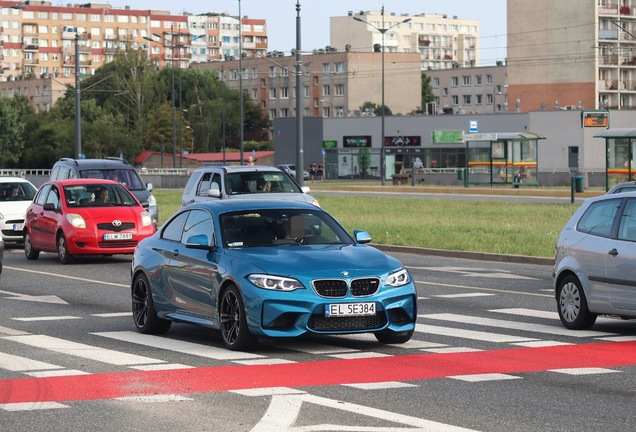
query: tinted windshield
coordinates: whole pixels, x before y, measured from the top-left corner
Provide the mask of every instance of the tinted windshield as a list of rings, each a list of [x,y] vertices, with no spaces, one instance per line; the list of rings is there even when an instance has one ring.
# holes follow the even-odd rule
[[[326,213],[307,210],[270,209],[223,214],[220,220],[224,247],[234,248],[268,246],[335,244],[353,244],[353,240],[343,228],[330,216]]]
[[[82,170],[80,173],[81,178],[86,178],[105,179],[117,181],[130,190],[141,190],[145,188],[144,184],[138,174],[134,169],[92,169],[90,170]]]
[[[107,184],[92,184],[90,185],[76,185],[64,187],[64,196],[67,206],[71,208],[103,206],[135,206],[139,205],[135,199],[128,190],[121,185]]]
[[[21,182],[17,182],[13,183],[2,183],[0,186],[0,200],[5,201],[32,201],[37,191],[34,186],[29,183]]]
[[[298,186],[292,181],[288,175],[278,171],[271,171],[267,172],[259,171],[252,172],[230,173],[226,175],[226,190],[228,195],[263,193],[302,193]]]

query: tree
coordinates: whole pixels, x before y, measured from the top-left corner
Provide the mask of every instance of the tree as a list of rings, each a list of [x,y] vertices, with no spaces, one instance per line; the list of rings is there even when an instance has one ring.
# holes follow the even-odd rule
[[[29,106],[27,96],[17,95],[13,99],[0,98],[0,166],[5,167],[17,164],[21,156],[24,145],[24,139],[23,134],[26,124],[26,119],[33,113],[33,109]]]
[[[421,103],[422,111],[426,110],[426,105],[431,102],[435,100],[431,83],[431,78],[424,73],[421,73]]]
[[[388,106],[384,105],[379,105],[369,101],[365,101],[360,108],[362,113],[371,113],[371,115],[382,116],[383,110],[385,116],[389,116],[393,115],[391,110]]]

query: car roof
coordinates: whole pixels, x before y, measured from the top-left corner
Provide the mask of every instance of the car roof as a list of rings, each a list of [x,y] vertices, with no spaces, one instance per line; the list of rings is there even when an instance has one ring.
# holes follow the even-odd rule
[[[220,171],[225,171],[226,173],[255,172],[269,172],[273,171],[278,172],[282,172],[281,169],[275,166],[261,165],[245,165],[241,166],[237,165],[236,166],[216,166],[202,167],[195,170],[195,172]]]
[[[120,183],[110,180],[104,179],[82,178],[77,178],[73,179],[69,179],[49,181],[44,184],[55,184],[59,185],[63,187],[65,186],[86,185],[101,185],[105,184],[120,185]]]
[[[61,158],[56,164],[60,163],[60,162],[75,166],[79,169],[134,169],[134,167],[124,160],[119,158],[105,159],[81,159]]]
[[[6,177],[2,176],[4,177],[0,177],[0,183],[32,183],[27,180],[23,178],[19,177]]]
[[[237,211],[254,210],[277,209],[301,209],[317,211],[325,211],[310,203],[299,201],[275,199],[270,200],[254,199],[242,199],[240,200],[219,200],[200,202],[190,204],[183,209],[197,208],[206,209],[216,214]]]

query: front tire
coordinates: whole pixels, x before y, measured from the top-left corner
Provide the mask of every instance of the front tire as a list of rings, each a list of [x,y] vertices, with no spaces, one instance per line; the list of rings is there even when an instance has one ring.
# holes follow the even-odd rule
[[[68,250],[68,246],[67,242],[63,233],[59,233],[57,240],[57,249],[58,257],[59,261],[63,264],[69,264],[73,261],[73,257]]]
[[[27,230],[24,235],[24,249],[25,255],[28,260],[37,260],[39,256],[40,251],[34,249],[32,243],[32,241],[30,235]]]
[[[402,332],[396,332],[388,330],[382,330],[384,331],[375,332],[374,334],[376,338],[380,343],[387,344],[400,344],[408,342],[411,338],[415,330],[406,331]]]
[[[567,275],[560,283],[557,292],[558,311],[561,321],[566,328],[576,330],[583,330],[588,329],[595,323],[597,316],[589,311],[585,294],[577,277],[573,275]]]
[[[220,324],[223,341],[227,348],[234,351],[243,351],[251,348],[257,343],[256,339],[251,333],[248,328],[245,309],[242,297],[238,288],[234,285],[230,285],[224,290],[220,300],[219,310],[220,316]]]
[[[143,334],[162,334],[168,331],[171,325],[171,321],[161,319],[157,316],[152,297],[151,289],[147,277],[143,274],[138,274],[133,280],[131,292],[132,294],[132,310],[134,323],[139,332]]]

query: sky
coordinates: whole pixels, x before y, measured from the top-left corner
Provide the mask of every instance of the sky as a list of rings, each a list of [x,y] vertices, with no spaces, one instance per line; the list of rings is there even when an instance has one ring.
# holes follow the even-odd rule
[[[397,15],[404,13],[412,15],[423,13],[438,13],[465,19],[476,19],[480,21],[481,66],[494,65],[497,60],[505,60],[506,52],[506,0],[383,0],[300,0],[301,34],[301,51],[308,51],[329,46],[329,17],[334,16],[346,16],[349,11],[358,12],[362,10],[380,10],[384,4],[386,16],[393,12]],[[270,51],[277,50],[288,54],[296,44],[296,8],[297,0],[211,0],[106,0],[99,3],[108,3],[117,9],[128,5],[132,9],[150,9],[167,10],[174,14],[186,12],[196,14],[208,12],[226,12],[232,15],[238,15],[240,1],[241,15],[251,18],[267,19],[268,47]],[[64,6],[69,0],[58,2]],[[58,1],[52,1],[52,5],[57,5]]]

